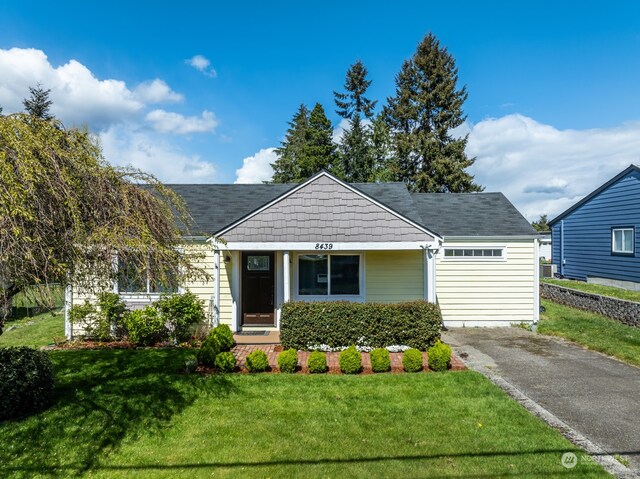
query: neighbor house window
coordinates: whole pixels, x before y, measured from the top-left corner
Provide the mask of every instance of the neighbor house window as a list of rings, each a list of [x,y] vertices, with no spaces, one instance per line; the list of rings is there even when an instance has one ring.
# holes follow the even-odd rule
[[[118,292],[123,293],[152,294],[173,293],[178,292],[178,282],[175,274],[170,271],[166,271],[164,275],[158,273],[158,268],[151,265],[143,266],[136,262],[129,262],[122,260],[118,260]]]
[[[361,260],[360,255],[324,254],[306,254],[298,256],[298,296],[360,296]]]
[[[618,254],[634,254],[634,236],[635,228],[631,227],[612,228],[612,252]]]
[[[444,255],[446,259],[462,259],[486,260],[505,259],[505,248],[493,248],[445,248]]]

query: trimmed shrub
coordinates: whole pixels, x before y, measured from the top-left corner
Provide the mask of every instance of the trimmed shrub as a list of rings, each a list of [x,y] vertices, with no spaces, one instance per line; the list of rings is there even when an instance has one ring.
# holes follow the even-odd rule
[[[0,348],[0,421],[24,416],[40,411],[52,403],[54,395],[54,377],[52,365],[47,353],[26,347],[10,347],[8,348]]]
[[[409,349],[404,351],[402,359],[403,367],[406,372],[418,372],[423,370],[423,355],[419,350],[415,349]]]
[[[326,355],[325,353],[318,351],[313,351],[309,356],[307,364],[310,373],[314,374],[325,373],[328,369]]]
[[[194,294],[190,292],[185,293],[162,296],[155,304],[172,333],[172,337],[179,343],[187,341],[191,336],[192,326],[205,321],[205,313],[202,301]]]
[[[169,332],[166,327],[164,320],[155,306],[148,306],[143,309],[130,311],[124,315],[124,323],[128,338],[133,343],[137,345],[150,346],[169,339]]]
[[[438,340],[435,345],[428,349],[428,366],[433,371],[446,371],[450,367],[452,351],[450,347]]]
[[[117,293],[103,292],[97,295],[96,305],[91,304],[86,300],[84,304],[72,306],[70,313],[70,320],[72,324],[81,326],[83,330],[83,337],[99,341],[111,341],[124,335],[123,319],[126,308],[125,304]]]
[[[293,349],[289,349],[284,351],[279,354],[277,359],[278,363],[278,367],[281,373],[295,373],[297,369],[298,363],[298,357],[297,350]]]
[[[247,355],[246,360],[246,365],[249,372],[255,372],[257,373],[266,371],[269,367],[268,359],[267,354],[261,350],[257,350]]]
[[[346,349],[341,352],[339,356],[339,365],[342,372],[346,374],[357,374],[361,372],[362,368],[362,358],[361,353],[357,351],[356,347],[352,345]]]
[[[197,354],[198,363],[204,366],[209,367],[214,367],[216,358],[220,352],[220,346],[215,335],[212,330],[210,334],[207,337],[202,343],[200,349]]]
[[[330,302],[306,302],[299,301],[285,303],[282,308],[280,339],[284,348],[311,349],[316,345],[326,345],[332,348],[342,348],[352,344],[379,348],[395,345],[406,345],[416,349],[425,350],[432,345],[440,338],[441,315],[439,306],[425,301],[417,301],[389,304],[348,302],[344,301]]]
[[[218,354],[215,359],[215,365],[221,372],[228,373],[233,371],[236,366],[237,361],[235,357],[230,351],[225,351]]]
[[[391,364],[389,351],[383,348],[378,348],[371,351],[370,356],[372,371],[376,373],[387,372],[391,370]]]
[[[220,325],[213,329],[210,334],[213,334],[218,342],[221,351],[230,351],[235,344],[233,333],[228,325],[224,324],[220,324]]]

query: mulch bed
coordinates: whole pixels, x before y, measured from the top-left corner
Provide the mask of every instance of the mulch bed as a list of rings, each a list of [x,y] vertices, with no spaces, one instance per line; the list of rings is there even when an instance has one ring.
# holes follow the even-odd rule
[[[122,340],[110,342],[86,341],[77,341],[61,343],[43,348],[47,350],[81,350],[104,349],[173,349],[177,348],[186,349],[192,349],[196,351],[195,347],[185,346],[176,346],[171,343],[165,343],[150,347],[137,347],[131,342]],[[238,362],[237,372],[249,374],[245,362],[246,356],[255,350],[263,350],[267,355],[270,367],[268,373],[279,373],[277,366],[277,355],[285,349],[280,345],[237,345],[231,350]],[[340,370],[338,360],[340,352],[327,352],[328,374],[343,374]],[[390,353],[391,365],[391,373],[397,374],[405,373],[402,364],[402,353]],[[296,374],[310,374],[306,366],[310,351],[298,351],[298,358],[299,366]],[[370,357],[369,353],[363,351],[362,356],[363,371],[359,374],[374,374],[371,368]],[[451,360],[451,366],[450,370],[455,371],[467,369],[462,360],[453,354]],[[216,369],[202,366],[198,366],[195,372],[206,375],[218,373]],[[427,353],[423,351],[424,372],[430,372],[427,365],[428,361]]]

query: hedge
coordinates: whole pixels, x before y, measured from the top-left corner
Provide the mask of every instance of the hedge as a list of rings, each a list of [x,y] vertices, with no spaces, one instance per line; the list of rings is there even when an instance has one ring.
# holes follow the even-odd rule
[[[282,308],[280,338],[282,346],[287,349],[292,348],[301,350],[316,349],[322,345],[334,349],[347,347],[353,345],[377,348],[395,345],[404,345],[424,351],[440,338],[441,314],[438,305],[424,301],[417,301],[387,304],[377,303],[359,303],[343,301],[333,302],[306,302],[298,301],[285,303]]]
[[[54,376],[52,364],[47,353],[26,347],[10,347],[8,348],[0,348],[0,421],[25,416],[39,411],[50,405],[54,398]]]

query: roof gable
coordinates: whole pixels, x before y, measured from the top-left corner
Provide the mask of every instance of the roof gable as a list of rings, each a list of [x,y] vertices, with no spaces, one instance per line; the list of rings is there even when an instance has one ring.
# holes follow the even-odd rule
[[[576,203],[572,206],[548,222],[549,226],[552,226],[559,221],[566,217],[602,192],[632,173],[640,173],[640,167],[632,164],[624,170]]]
[[[353,242],[430,241],[439,236],[430,231],[414,220],[399,213],[351,185],[345,183],[326,172],[322,172],[313,177],[215,234],[230,242]]]

